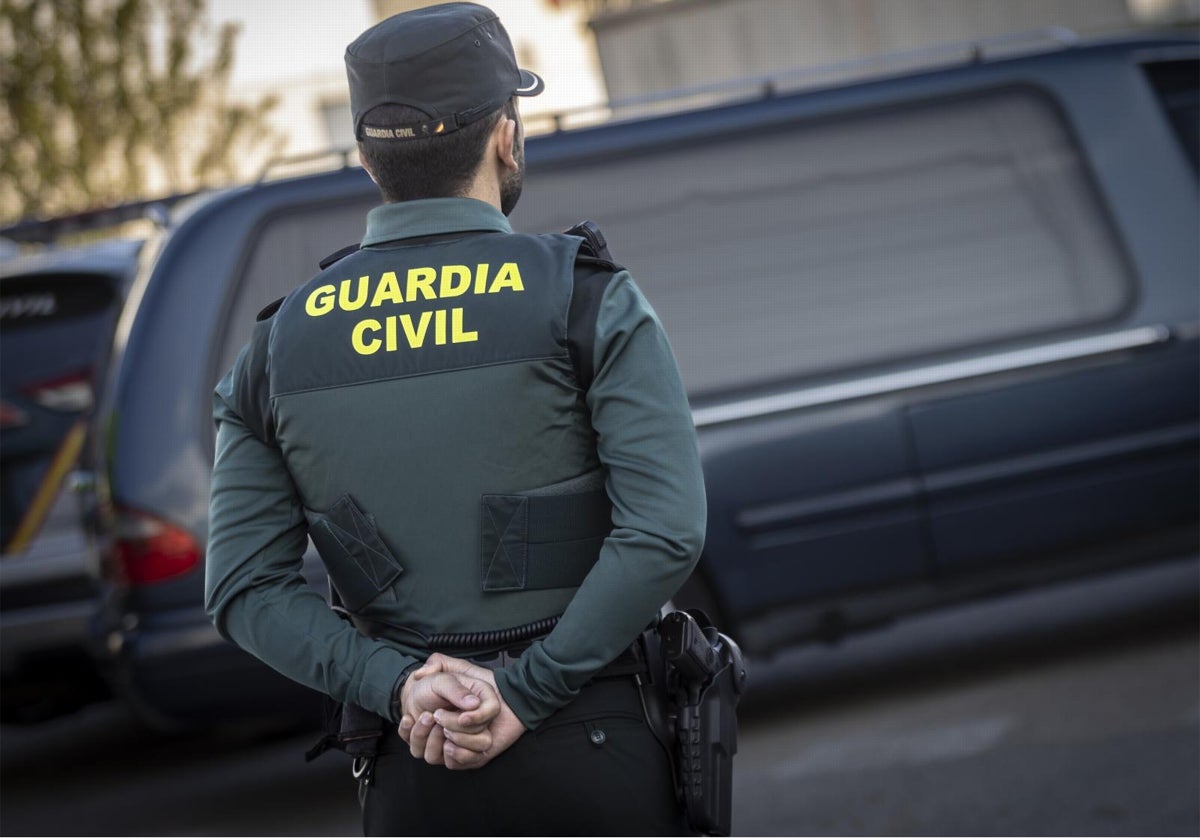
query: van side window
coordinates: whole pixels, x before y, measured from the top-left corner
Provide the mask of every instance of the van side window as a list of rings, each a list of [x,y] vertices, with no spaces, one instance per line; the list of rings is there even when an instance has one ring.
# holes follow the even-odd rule
[[[765,129],[759,127],[598,161],[531,173],[515,218],[521,230],[560,230],[582,215],[598,221],[620,262],[628,267],[664,322],[691,395],[750,387],[1104,320],[1119,312],[1130,295],[1130,279],[1113,230],[1078,149],[1052,100],[1032,87],[1020,86],[817,120],[799,120]]]
[[[251,249],[243,263],[243,271],[232,285],[234,292],[217,352],[216,375],[218,379],[228,371],[249,338],[258,312],[269,303],[287,294],[319,272],[319,261],[340,247],[359,241],[363,234],[367,212],[377,201],[310,205],[286,210],[269,218],[251,242]]]
[[[1200,59],[1155,62],[1146,65],[1144,69],[1175,132],[1194,168],[1200,173]]]

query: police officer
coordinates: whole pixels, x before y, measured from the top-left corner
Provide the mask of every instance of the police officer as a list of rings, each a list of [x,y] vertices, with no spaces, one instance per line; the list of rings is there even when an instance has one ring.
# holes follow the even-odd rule
[[[685,830],[666,750],[647,726],[639,635],[692,571],[705,531],[705,496],[689,408],[666,335],[628,272],[612,263],[596,235],[514,234],[506,218],[521,194],[524,138],[515,97],[539,94],[543,80],[517,66],[509,37],[492,11],[472,3],[453,3],[395,15],[364,32],[346,51],[354,128],[363,162],[385,201],[368,214],[362,245],[261,313],[250,341],[215,391],[216,440],[205,602],[219,632],[282,673],[385,725],[366,758],[358,762],[367,834],[672,834]],[[299,569],[310,536],[328,569],[336,610],[304,582]]]

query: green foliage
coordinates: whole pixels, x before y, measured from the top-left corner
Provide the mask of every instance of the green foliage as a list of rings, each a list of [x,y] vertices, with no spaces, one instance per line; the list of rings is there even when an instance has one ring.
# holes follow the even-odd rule
[[[0,150],[0,222],[35,216],[51,216],[233,180],[238,159],[273,143],[263,116],[276,103],[269,97],[250,105],[229,101],[227,94],[237,32],[229,23],[216,32],[214,55],[201,62],[194,48],[207,31],[203,0],[0,0]]]

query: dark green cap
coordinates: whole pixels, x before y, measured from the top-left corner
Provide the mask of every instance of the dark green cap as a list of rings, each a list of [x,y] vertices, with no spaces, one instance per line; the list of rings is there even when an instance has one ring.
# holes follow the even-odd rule
[[[392,16],[365,31],[347,49],[345,55],[355,136],[359,139],[408,139],[449,133],[500,108],[512,95],[535,96],[545,88],[542,79],[530,71],[518,68],[510,38],[494,12],[479,4],[460,2],[427,7]],[[389,103],[417,108],[429,117],[427,121],[399,126],[364,123],[364,116],[374,108]]]

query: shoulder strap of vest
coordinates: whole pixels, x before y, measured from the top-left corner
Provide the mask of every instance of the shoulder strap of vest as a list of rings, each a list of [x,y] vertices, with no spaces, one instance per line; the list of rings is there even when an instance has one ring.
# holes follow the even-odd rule
[[[274,444],[274,420],[269,395],[269,388],[266,378],[266,364],[271,328],[270,320],[277,310],[283,298],[267,306],[257,319],[248,342],[243,363],[240,371],[235,365],[234,399],[243,421],[259,440],[269,444]]]
[[[361,244],[356,242],[341,248],[320,260],[319,265],[320,269],[324,270],[345,257],[361,249]]]
[[[568,314],[568,348],[579,385],[586,393],[594,378],[594,351],[596,324],[603,295],[614,274],[624,268],[614,261],[603,234],[594,222],[586,220],[563,232],[583,239],[576,257],[574,272],[574,287]]]
[[[594,263],[607,267],[611,271],[617,271],[624,268],[613,259],[606,239],[594,221],[585,220],[564,231],[565,234],[582,238],[583,242],[580,247],[577,260]]]
[[[256,322],[264,321],[273,317],[278,311],[287,296],[284,296],[272,302],[263,308],[256,316]]]

